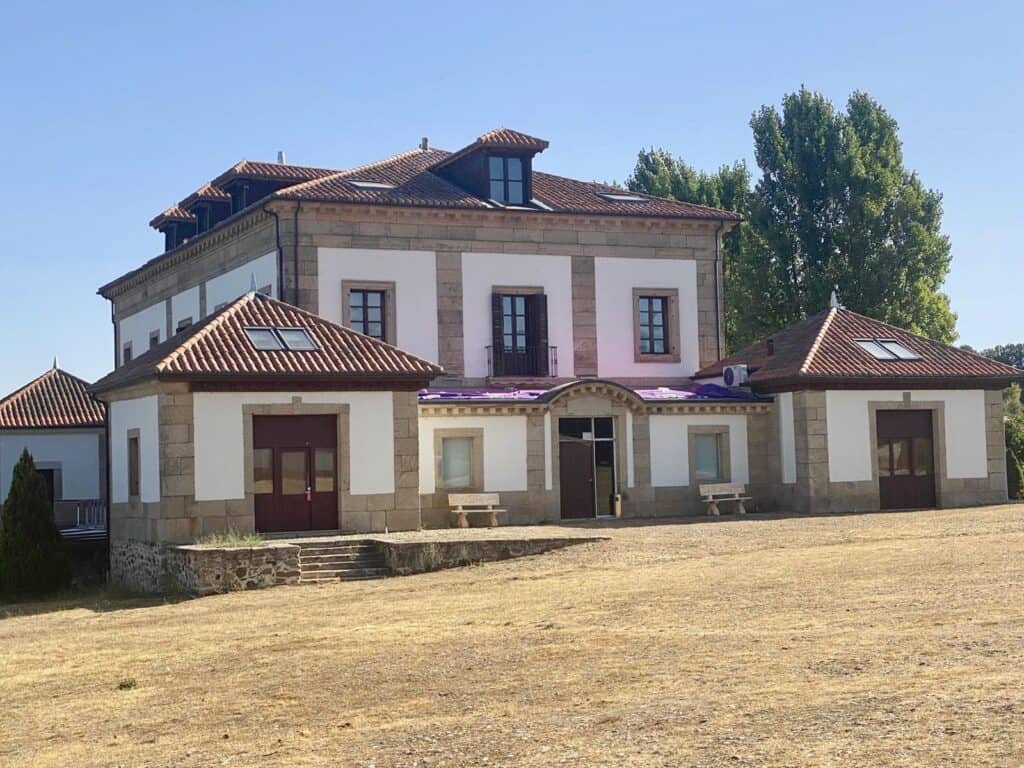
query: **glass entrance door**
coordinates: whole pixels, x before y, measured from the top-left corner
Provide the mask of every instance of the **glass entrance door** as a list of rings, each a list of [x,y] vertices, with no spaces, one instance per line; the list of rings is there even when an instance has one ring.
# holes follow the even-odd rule
[[[613,497],[617,490],[616,455],[614,433],[614,419],[610,417],[559,418],[561,509],[561,518],[571,518],[611,516],[614,512]]]

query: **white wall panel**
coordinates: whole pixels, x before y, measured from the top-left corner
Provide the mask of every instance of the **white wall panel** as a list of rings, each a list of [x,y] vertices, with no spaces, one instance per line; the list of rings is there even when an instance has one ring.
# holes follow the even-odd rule
[[[871,481],[876,448],[871,442],[869,402],[902,402],[903,392],[898,390],[831,390],[826,393],[827,437],[830,481]],[[983,478],[988,476],[984,390],[910,390],[911,402],[943,402],[945,413],[946,455],[947,477],[952,478]]]
[[[0,434],[0,503],[6,498],[9,491],[14,467],[25,449],[29,451],[37,465],[44,463],[59,463],[61,471],[61,488],[55,489],[59,498],[70,500],[100,499],[102,483],[106,480],[101,476],[100,459],[100,437],[97,433],[36,431],[19,433],[11,432]]]
[[[355,495],[394,492],[394,445],[393,400],[391,392],[301,392],[233,393],[194,393],[193,398],[195,457],[195,485],[197,501],[244,498],[244,439],[242,405],[289,404],[295,396],[307,404],[348,404],[350,437],[350,492]]]
[[[270,294],[273,298],[278,296],[278,276],[277,253],[274,251],[211,279],[206,282],[206,315],[212,314],[220,304],[229,303],[250,291],[254,280],[257,290],[269,285],[271,289]]]
[[[527,491],[527,416],[487,416],[483,417],[421,417],[419,421],[419,455],[420,493],[434,493],[435,487],[434,429],[483,429],[484,492]]]
[[[156,394],[136,399],[114,401],[109,405],[110,439],[111,493],[113,503],[128,501],[128,481],[127,432],[132,429],[139,429],[140,473],[140,500],[147,502],[160,501],[159,440],[158,401]]]
[[[699,368],[697,289],[696,261],[691,260],[618,258],[595,258],[595,279],[597,322],[598,374],[603,377],[689,377]],[[635,362],[633,288],[679,289],[679,327],[675,330],[680,341],[680,363],[665,363]]]
[[[515,254],[464,253],[462,259],[463,281],[463,312],[465,355],[465,375],[474,379],[488,376],[486,347],[492,346],[492,289],[497,286],[542,287],[547,298],[548,328],[549,344],[557,347],[559,377],[572,377],[574,373],[572,318],[572,289],[571,256]]]
[[[178,324],[183,319],[191,317],[193,322],[197,322],[201,319],[199,295],[199,287],[194,287],[171,297],[171,305],[172,321],[170,331],[172,335],[176,332]]]
[[[318,279],[319,315],[335,323],[347,324],[347,318],[342,318],[341,284],[343,280],[385,281],[395,283],[395,322],[397,327],[396,346],[433,362],[438,360],[437,297],[436,258],[435,252],[362,249],[318,248]]]
[[[776,394],[776,406],[778,413],[779,448],[780,452],[782,482],[786,484],[796,483],[795,428],[793,402],[793,394],[789,392]]]
[[[150,332],[158,331],[160,341],[166,340],[166,301],[161,301],[131,315],[125,317],[119,321],[119,336],[120,346],[117,351],[117,358],[119,366],[123,360],[123,345],[131,341],[133,357],[138,357],[149,349]]]
[[[650,420],[650,436],[652,487],[690,486],[688,444],[688,426],[716,426],[727,427],[729,431],[729,443],[731,482],[745,484],[749,482],[747,427],[746,417],[741,415],[651,415]]]

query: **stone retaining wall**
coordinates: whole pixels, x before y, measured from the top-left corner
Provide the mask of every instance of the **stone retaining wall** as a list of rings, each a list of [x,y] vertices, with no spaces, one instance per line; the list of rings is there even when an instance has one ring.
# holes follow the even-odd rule
[[[191,545],[163,545],[131,540],[111,541],[111,579],[114,584],[135,591],[147,593],[180,593],[198,595],[299,583],[299,547],[291,544],[271,544],[241,548],[220,548]]]
[[[489,562],[539,554],[552,550],[570,546],[608,540],[606,536],[583,537],[471,540],[416,542],[378,540],[386,565],[393,575],[410,575],[484,562]]]

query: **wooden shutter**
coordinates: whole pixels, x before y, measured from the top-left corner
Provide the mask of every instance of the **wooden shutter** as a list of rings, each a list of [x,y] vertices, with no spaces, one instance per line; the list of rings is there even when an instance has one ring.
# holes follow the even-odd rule
[[[531,337],[527,343],[534,348],[536,375],[541,376],[549,376],[549,370],[547,301],[545,293],[529,295],[527,302],[527,314],[528,330]]]
[[[499,293],[492,293],[492,347],[491,351],[492,369],[490,376],[503,376],[504,364],[502,297]]]

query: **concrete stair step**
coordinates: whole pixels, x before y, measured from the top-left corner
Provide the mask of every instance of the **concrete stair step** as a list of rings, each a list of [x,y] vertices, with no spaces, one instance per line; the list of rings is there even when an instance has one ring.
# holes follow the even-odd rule
[[[332,570],[321,570],[306,574],[304,571],[300,577],[300,582],[307,583],[347,580],[362,580],[388,577],[389,571],[385,568],[360,568],[358,569]]]
[[[367,568],[372,568],[377,569],[384,568],[384,562],[380,560],[362,560],[358,561],[336,562],[300,563],[300,572],[304,573],[309,572],[330,571],[357,570]]]
[[[300,545],[300,555],[357,552],[377,552],[379,548],[372,544],[362,545],[354,545],[344,544],[327,546],[319,545],[306,546]]]
[[[300,553],[300,560],[304,562],[318,562],[328,560],[340,560],[375,559],[382,559],[382,555],[378,552],[374,551],[360,551],[358,552],[334,552]]]

